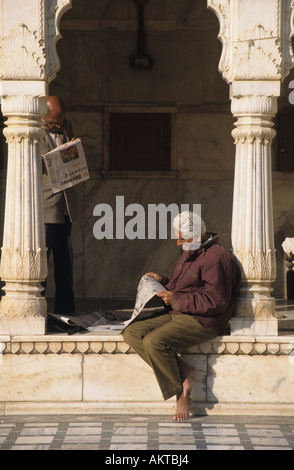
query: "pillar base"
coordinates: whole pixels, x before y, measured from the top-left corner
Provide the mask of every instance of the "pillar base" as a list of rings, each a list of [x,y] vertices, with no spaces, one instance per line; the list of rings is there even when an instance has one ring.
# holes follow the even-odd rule
[[[6,299],[6,295],[0,302],[0,335],[46,335],[46,329],[47,303],[45,298],[34,300],[25,299],[19,300]]]
[[[248,318],[237,318],[231,318],[230,328],[230,332],[232,336],[277,336],[278,334],[278,318],[264,319],[257,319],[259,320]]]
[[[7,335],[11,336],[20,335],[45,335],[46,331],[46,318],[28,319],[16,319],[0,318],[0,335]]]

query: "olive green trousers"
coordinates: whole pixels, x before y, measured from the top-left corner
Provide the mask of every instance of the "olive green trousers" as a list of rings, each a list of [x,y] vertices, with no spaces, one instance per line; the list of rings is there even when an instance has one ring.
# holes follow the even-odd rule
[[[182,392],[182,386],[183,380],[180,373],[179,364],[180,359],[179,354],[188,348],[210,340],[218,335],[216,331],[202,326],[195,317],[187,314],[170,314],[163,310],[154,314],[150,317],[135,321],[126,327],[123,333],[124,339],[145,362],[152,368],[162,393],[164,399],[166,400]]]

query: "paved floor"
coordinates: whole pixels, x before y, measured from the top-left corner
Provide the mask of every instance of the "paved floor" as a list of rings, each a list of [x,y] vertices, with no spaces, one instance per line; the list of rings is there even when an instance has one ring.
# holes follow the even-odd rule
[[[158,451],[164,454],[173,452],[181,454],[198,450],[294,450],[294,417],[253,417],[219,416],[193,417],[187,422],[179,422],[175,423],[167,416],[153,416],[73,415],[66,415],[56,416],[48,415],[46,416],[0,416],[0,450],[96,450],[113,451],[115,455],[121,451]]]

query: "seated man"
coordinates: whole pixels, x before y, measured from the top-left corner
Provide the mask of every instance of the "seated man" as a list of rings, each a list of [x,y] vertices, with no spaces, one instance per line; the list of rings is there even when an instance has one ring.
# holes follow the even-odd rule
[[[163,301],[165,306],[164,310],[158,311],[150,317],[136,320],[125,328],[123,335],[125,340],[153,370],[165,400],[177,395],[177,408],[173,420],[186,420],[190,414],[192,385],[196,374],[196,370],[181,360],[177,355],[188,348],[210,340],[218,335],[222,334],[233,313],[239,292],[240,272],[237,262],[230,252],[221,246],[217,241],[218,236],[206,233],[205,223],[201,219],[201,236],[198,230],[191,233],[191,226],[197,227],[197,215],[190,212],[183,212],[176,217],[173,224],[178,246],[182,246],[183,252],[173,274],[167,278],[152,272],[147,274],[162,283],[167,290],[157,294]],[[194,246],[198,239],[198,249]]]

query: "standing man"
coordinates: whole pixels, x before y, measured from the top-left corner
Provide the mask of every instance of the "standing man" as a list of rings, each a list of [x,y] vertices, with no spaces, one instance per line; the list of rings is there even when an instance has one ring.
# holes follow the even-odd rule
[[[224,248],[218,242],[218,237],[212,234],[207,234],[204,222],[197,220],[197,215],[192,212],[183,212],[176,217],[173,223],[178,246],[182,246],[184,251],[172,275],[167,278],[152,272],[147,274],[163,284],[167,290],[156,294],[164,300],[165,309],[155,313],[150,317],[135,321],[126,327],[123,334],[125,340],[153,370],[165,400],[177,395],[177,408],[173,419],[179,421],[189,418],[191,404],[191,391],[197,370],[180,360],[179,354],[188,348],[210,340],[217,336],[222,334],[233,313],[239,291],[240,271],[235,258]]]
[[[44,212],[46,243],[48,250],[47,257],[48,263],[51,252],[53,253],[54,266],[55,294],[54,313],[60,313],[68,314],[75,313],[75,306],[73,282],[73,254],[70,236],[73,216],[71,208],[75,206],[70,203],[72,192],[72,188],[53,194],[49,178],[43,162],[43,184]],[[71,123],[66,118],[66,113],[64,104],[60,97],[50,96],[47,102],[47,114],[43,119],[46,132],[43,140],[40,144],[41,155],[45,154],[57,147],[73,139]]]

